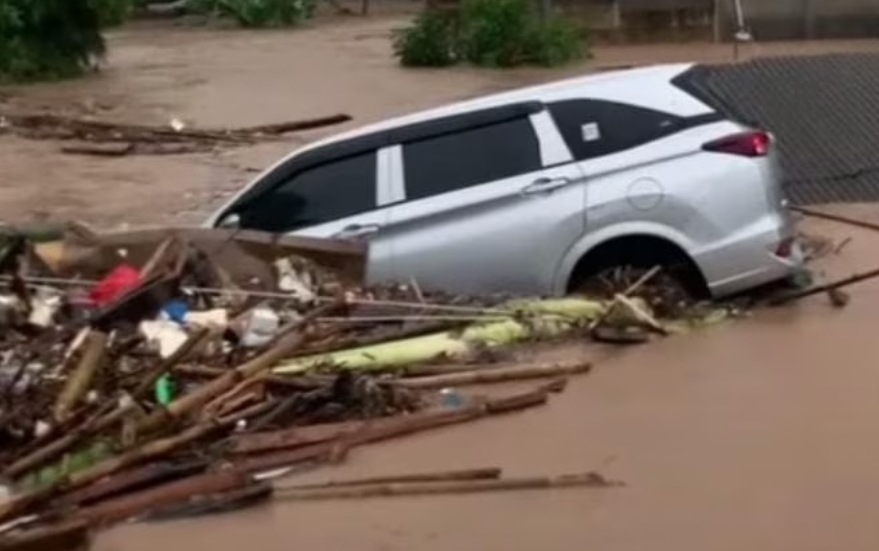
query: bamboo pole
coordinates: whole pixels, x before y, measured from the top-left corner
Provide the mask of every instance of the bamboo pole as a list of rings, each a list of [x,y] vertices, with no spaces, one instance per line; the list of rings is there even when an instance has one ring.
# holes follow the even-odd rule
[[[399,475],[369,477],[365,478],[339,481],[332,480],[321,483],[284,486],[274,485],[275,490],[304,490],[359,486],[364,486],[380,484],[459,481],[478,480],[499,479],[502,473],[501,469],[496,467],[422,473],[415,473]]]
[[[465,372],[396,380],[395,384],[406,388],[425,389],[500,383],[581,374],[590,372],[593,365],[589,362],[576,362],[567,364],[539,364],[512,366],[504,368],[493,368],[474,370]]]
[[[360,429],[366,425],[367,421],[357,420],[334,422],[288,428],[269,432],[261,432],[238,434],[230,437],[230,452],[237,454],[251,454],[283,449],[289,449],[327,442]]]
[[[80,521],[65,522],[55,526],[36,528],[6,535],[0,537],[0,548],[4,551],[51,551],[56,550],[61,551],[83,549],[87,549],[91,541],[91,535],[88,524]]]
[[[797,205],[789,207],[792,210],[808,216],[824,219],[875,231],[879,231],[879,224],[873,223],[867,221],[846,217],[839,215],[816,210]]]
[[[136,400],[151,389],[154,382],[165,373],[173,369],[176,364],[186,358],[189,354],[206,336],[210,332],[202,330],[195,333],[169,357],[162,361],[156,368],[138,387],[132,394],[130,400],[108,411],[104,409],[78,427],[66,433],[59,438],[17,460],[3,471],[4,476],[14,478],[56,457],[86,437],[101,431],[115,424],[136,407]]]
[[[59,424],[67,419],[76,402],[80,400],[87,390],[92,379],[99,369],[104,358],[109,337],[107,333],[92,329],[87,336],[84,346],[84,351],[75,369],[68,379],[56,402],[54,412],[54,417]]]
[[[250,478],[243,473],[231,470],[223,470],[197,475],[122,496],[85,508],[76,513],[74,518],[100,524],[113,523],[157,509],[187,501],[194,496],[207,495],[241,488],[247,485]]]
[[[470,421],[486,415],[485,408],[478,405],[448,411],[427,412],[408,416],[370,421],[352,432],[342,432],[331,439],[307,446],[281,450],[261,455],[245,456],[233,461],[234,466],[248,472],[256,472],[311,461],[326,461],[334,455],[344,454],[345,450],[357,446],[453,424]]]
[[[160,457],[182,446],[193,442],[213,432],[234,426],[238,421],[264,412],[271,404],[259,404],[247,409],[217,420],[204,421],[175,435],[151,441],[120,455],[108,458],[84,470],[72,473],[58,479],[54,483],[43,488],[19,495],[0,504],[0,520],[15,516],[50,498],[60,490],[72,490],[97,481],[118,471],[142,462]]]
[[[604,323],[619,302],[621,302],[621,297],[627,297],[639,289],[657,274],[658,274],[662,266],[656,265],[643,275],[631,285],[622,292],[615,295],[613,300],[607,307],[602,314],[590,322],[589,329],[594,330],[603,323]]]
[[[501,479],[471,480],[456,480],[450,481],[373,484],[357,486],[339,486],[326,488],[292,489],[274,493],[277,498],[296,501],[336,499],[357,499],[379,497],[474,493],[481,492],[550,489],[579,487],[606,488],[623,486],[622,482],[610,481],[595,472],[572,474],[549,477],[545,476]]]
[[[803,290],[791,293],[787,293],[770,300],[770,304],[775,305],[780,305],[797,300],[818,294],[832,291],[867,280],[879,277],[879,269],[875,269],[861,274],[855,274],[849,277],[825,284],[811,287]]]
[[[169,421],[179,419],[186,414],[198,409],[230,389],[238,383],[257,376],[270,369],[301,346],[307,340],[302,330],[313,320],[338,307],[338,303],[332,303],[315,309],[298,321],[297,325],[288,329],[289,333],[271,347],[249,361],[206,383],[173,401],[166,408],[160,408],[139,422],[137,426],[138,432],[148,432],[158,429]]]
[[[279,431],[275,440],[268,434],[244,435],[233,440],[233,451],[251,453],[270,449],[279,450],[261,455],[247,455],[233,461],[236,467],[249,472],[257,472],[312,461],[325,461],[335,456],[343,455],[351,448],[441,427],[472,421],[487,416],[514,412],[546,404],[551,385],[544,385],[533,390],[469,405],[457,409],[433,411],[357,423],[339,427],[334,431],[332,427],[327,427],[322,434],[312,434],[307,446],[304,440],[299,440],[292,431]]]

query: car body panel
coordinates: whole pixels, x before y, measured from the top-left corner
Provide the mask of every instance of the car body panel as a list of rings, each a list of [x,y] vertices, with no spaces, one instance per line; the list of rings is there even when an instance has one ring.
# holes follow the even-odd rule
[[[545,111],[529,117],[539,148],[542,168],[536,171],[439,195],[398,204],[391,209],[389,231],[393,244],[394,272],[398,281],[414,280],[424,287],[440,287],[466,293],[477,293],[493,287],[509,292],[530,294],[546,288],[551,281],[553,262],[584,232],[585,183],[562,138]],[[538,179],[566,181],[557,187],[543,191],[532,187]],[[399,156],[400,167],[394,174],[403,174],[403,158]],[[444,269],[450,265],[459,266],[454,270]]]
[[[714,296],[729,294],[791,275],[802,260],[795,254],[783,259],[775,253],[781,242],[794,235],[793,223],[780,187],[781,175],[775,152],[761,158],[706,151],[702,145],[718,138],[748,130],[745,126],[716,116],[715,110],[670,82],[693,65],[674,64],[580,77],[465,101],[373,124],[301,148],[260,175],[250,187],[269,180],[300,156],[379,135],[392,142],[398,128],[465,114],[479,115],[482,110],[523,103],[537,141],[542,168],[414,200],[407,196],[403,146],[394,142],[378,148],[375,211],[299,230],[295,234],[334,238],[353,224],[378,226],[377,231],[365,237],[370,243],[368,282],[416,280],[422,287],[474,294],[498,291],[537,295],[565,293],[578,262],[596,246],[626,236],[653,236],[678,246],[693,260]],[[641,144],[576,161],[553,115],[544,107],[560,100],[600,100],[649,109],[694,122]],[[247,191],[246,187],[206,222],[214,226]],[[535,109],[526,102],[540,102]]]

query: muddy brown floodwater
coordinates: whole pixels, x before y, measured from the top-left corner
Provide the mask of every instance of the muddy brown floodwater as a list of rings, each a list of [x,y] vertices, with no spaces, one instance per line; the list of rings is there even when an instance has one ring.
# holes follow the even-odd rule
[[[594,48],[594,58],[557,70],[532,69],[497,71],[462,68],[435,70],[403,70],[390,55],[392,30],[408,24],[406,18],[383,16],[322,19],[308,27],[289,31],[234,31],[141,24],[110,34],[107,65],[99,75],[70,82],[0,89],[0,110],[44,111],[116,121],[165,124],[176,117],[193,126],[231,126],[260,124],[346,112],[354,117],[353,125],[488,92],[604,68],[656,62],[704,61],[731,62],[734,53],[729,45],[661,45]],[[297,135],[280,142],[212,154],[113,158],[93,158],[60,154],[58,143],[24,141],[7,136],[0,138],[0,181],[3,185],[0,220],[19,221],[37,218],[80,218],[101,226],[198,221],[264,167],[303,142],[342,129],[336,128]],[[826,41],[748,45],[740,49],[740,59],[766,55],[879,50],[878,41]]]
[[[629,485],[606,491],[578,490],[292,504],[280,500],[258,510],[197,520],[118,527],[98,538],[97,551],[211,550],[216,551],[313,549],[317,550],[530,551],[535,549],[624,551],[871,550],[879,546],[879,329],[879,283],[869,282],[852,289],[852,303],[844,310],[831,309],[824,296],[689,335],[612,353],[580,343],[529,351],[539,357],[590,357],[598,362],[593,374],[574,380],[565,393],[540,410],[404,439],[353,453],[345,465],[309,474],[308,479],[498,465],[511,474],[548,474],[596,469]],[[360,122],[477,94],[609,66],[661,61],[730,60],[729,46],[667,46],[596,48],[594,59],[559,71],[402,71],[390,58],[389,32],[404,21],[392,18],[352,18],[288,32],[239,32],[138,26],[112,34],[110,63],[100,76],[79,81],[2,90],[0,108],[57,112],[131,122],[164,123],[176,117],[201,126],[247,125],[346,112]],[[60,155],[57,144],[0,137],[0,216],[11,221],[42,217],[79,217],[102,226],[196,220],[269,162],[321,131],[262,146],[216,154],[99,159]],[[809,232],[853,241],[819,265],[829,278],[879,264],[879,234],[810,220],[804,226]],[[877,41],[754,45],[743,49],[742,56],[879,49]],[[879,221],[876,205],[838,208]]]
[[[466,549],[516,551],[553,550],[653,551],[770,549],[780,551],[872,550],[879,544],[879,430],[879,340],[875,321],[879,310],[879,282],[867,282],[851,289],[851,305],[838,311],[822,296],[695,333],[612,353],[576,344],[533,352],[541,357],[588,357],[598,361],[593,374],[573,380],[567,391],[539,410],[407,438],[355,452],[344,465],[307,474],[307,480],[497,465],[514,475],[596,470],[627,483],[626,488],[297,503],[277,502],[257,510],[196,520],[119,527],[100,537],[96,551],[147,551],[175,549],[286,551],[290,549],[455,551]],[[847,246],[817,263],[824,278],[876,267],[879,233],[808,221],[803,227],[838,243],[851,236]],[[840,209],[879,221],[879,207],[867,205]]]

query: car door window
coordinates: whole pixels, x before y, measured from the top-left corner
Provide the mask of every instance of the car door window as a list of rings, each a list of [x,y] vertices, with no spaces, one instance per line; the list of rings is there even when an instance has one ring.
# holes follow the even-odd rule
[[[403,144],[403,159],[406,194],[407,200],[415,200],[538,170],[542,167],[538,141],[531,124],[527,118],[520,118],[499,123]]]
[[[303,170],[291,176],[285,181],[250,202],[238,211],[242,228],[274,232],[287,232],[336,220],[374,209],[376,204],[376,170],[377,154],[373,152],[352,156]]]
[[[676,132],[686,126],[686,119],[667,113],[632,105],[607,101],[582,99],[574,99],[555,102],[548,104],[548,108],[572,154],[576,160],[584,160],[621,151],[650,142]]]

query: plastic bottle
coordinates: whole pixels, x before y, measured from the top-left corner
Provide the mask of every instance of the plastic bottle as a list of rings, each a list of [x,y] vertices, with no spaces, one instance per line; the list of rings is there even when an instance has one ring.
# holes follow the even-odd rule
[[[464,403],[464,398],[459,391],[453,388],[444,388],[439,391],[440,399],[440,403],[444,408],[451,409],[457,409],[462,407]]]

